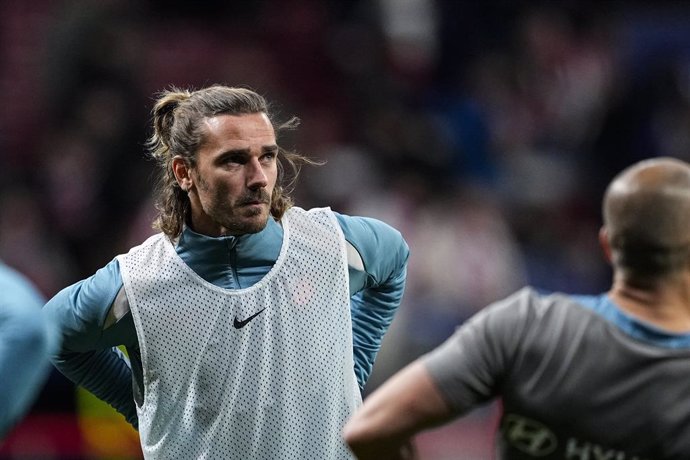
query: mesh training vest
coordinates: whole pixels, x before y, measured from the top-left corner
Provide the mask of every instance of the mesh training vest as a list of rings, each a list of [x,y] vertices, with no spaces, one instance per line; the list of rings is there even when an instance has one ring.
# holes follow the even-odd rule
[[[272,459],[309,460],[350,459],[351,455],[341,438],[341,427],[361,401],[353,369],[353,353],[345,240],[333,213],[328,209],[305,210],[293,207],[282,217],[284,236],[280,255],[270,272],[258,283],[246,289],[234,290],[223,289],[203,280],[180,259],[170,241],[162,234],[156,235],[118,258],[139,341],[143,366],[144,401],[138,412],[142,448],[146,459]]]

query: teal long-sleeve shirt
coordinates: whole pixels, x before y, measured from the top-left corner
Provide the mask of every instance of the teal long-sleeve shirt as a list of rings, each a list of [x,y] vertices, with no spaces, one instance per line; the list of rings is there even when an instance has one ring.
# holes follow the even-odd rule
[[[113,307],[124,294],[122,278],[117,260],[113,260],[93,275],[62,290],[45,305],[44,312],[61,332],[62,346],[53,357],[53,364],[66,376],[115,408],[133,425],[137,425],[135,399],[139,401],[141,388],[141,366],[137,336],[131,313],[113,317]],[[401,301],[404,289],[409,248],[399,232],[383,222],[370,218],[335,214],[343,231],[348,247],[350,301],[353,333],[354,369],[360,388],[364,387],[385,334]],[[227,290],[251,287],[268,273],[280,253],[283,231],[278,223],[269,218],[268,226],[259,233],[239,236],[207,237],[185,228],[176,245],[176,251],[185,263],[204,279]],[[129,360],[116,347],[121,345],[127,348]]]
[[[44,319],[41,310],[44,300],[38,291],[25,277],[3,263],[0,263],[0,335],[0,439],[24,414],[40,390],[50,370],[49,353],[55,349],[57,336]]]

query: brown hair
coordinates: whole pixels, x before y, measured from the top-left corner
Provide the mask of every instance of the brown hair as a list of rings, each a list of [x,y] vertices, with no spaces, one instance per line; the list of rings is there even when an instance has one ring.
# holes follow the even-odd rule
[[[203,145],[205,133],[202,122],[206,118],[222,114],[237,115],[260,113],[265,113],[275,128],[276,126],[265,98],[250,89],[216,85],[196,90],[184,90],[173,87],[160,93],[152,111],[154,131],[147,143],[149,154],[160,166],[158,181],[155,191],[155,204],[158,214],[152,226],[172,238],[179,236],[190,211],[190,202],[186,193],[179,187],[172,168],[172,159],[176,156],[182,156],[191,167],[195,166],[198,149]],[[289,151],[279,148],[278,165],[278,179],[272,195],[271,214],[276,220],[280,220],[287,209],[294,205],[290,195],[303,164],[316,164],[316,162],[293,151]],[[283,131],[296,128],[300,120],[294,117],[276,127],[276,136]],[[284,161],[290,169],[286,175]]]

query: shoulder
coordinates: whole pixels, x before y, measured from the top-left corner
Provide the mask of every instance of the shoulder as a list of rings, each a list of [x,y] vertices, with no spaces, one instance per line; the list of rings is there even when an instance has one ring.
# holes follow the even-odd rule
[[[76,321],[96,325],[98,330],[101,329],[109,309],[122,286],[122,280],[118,259],[114,259],[94,274],[63,289],[47,302],[43,310],[56,322],[72,324]]]
[[[489,305],[479,311],[459,327],[448,342],[457,350],[483,349],[490,350],[501,356],[512,356],[516,351],[536,342],[540,342],[546,337],[558,337],[562,335],[564,326],[569,323],[565,317],[570,309],[566,307],[571,304],[567,296],[559,294],[545,294],[528,285],[507,297]]]
[[[346,240],[353,244],[358,250],[365,248],[372,250],[377,248],[388,250],[391,248],[397,248],[406,252],[409,250],[402,234],[396,229],[383,221],[373,218],[360,216],[351,216],[334,212],[334,214],[345,236]]]
[[[361,216],[355,216],[343,214],[333,211],[333,213],[344,231],[353,232],[368,232],[386,237],[390,237],[402,239],[401,233],[396,229],[390,225],[376,218]]]
[[[360,255],[366,271],[376,279],[380,281],[387,279],[390,274],[405,269],[409,255],[409,248],[402,234],[396,229],[386,223],[374,218],[358,216],[351,216],[333,212],[343,232],[344,238]]]
[[[139,253],[146,252],[156,248],[160,248],[167,244],[171,244],[170,240],[165,234],[161,233],[157,233],[149,237],[144,241],[140,244],[131,248],[128,252],[119,255],[114,259],[121,259],[125,257]]]
[[[496,315],[502,317],[511,317],[515,319],[520,319],[524,321],[541,321],[567,314],[575,310],[584,312],[584,308],[570,295],[558,292],[548,292],[537,289],[531,286],[526,286],[504,299],[489,305],[482,313]]]
[[[177,252],[173,243],[167,235],[159,233],[150,237],[140,244],[131,248],[127,253],[116,255],[115,260],[118,264],[119,272],[123,279],[128,279],[132,273],[144,267],[148,268],[162,264]]]
[[[535,350],[551,350],[564,344],[579,342],[585,336],[596,335],[605,322],[589,309],[584,307],[576,298],[568,294],[556,292],[547,293],[528,286],[508,297],[487,307],[476,315],[470,322],[470,327],[506,344],[508,349]]]

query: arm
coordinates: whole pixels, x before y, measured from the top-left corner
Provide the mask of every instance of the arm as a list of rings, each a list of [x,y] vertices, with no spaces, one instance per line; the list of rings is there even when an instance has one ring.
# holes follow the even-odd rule
[[[0,439],[24,413],[40,390],[50,370],[48,358],[49,353],[54,346],[55,336],[49,328],[41,313],[42,298],[33,286],[22,276],[5,266],[0,264],[0,290],[3,294],[0,303]]]
[[[410,457],[409,448],[412,436],[420,431],[443,423],[451,419],[453,414],[421,361],[415,361],[394,376],[369,396],[363,406],[346,424],[343,434],[345,440],[358,459],[367,460],[405,459]]]
[[[481,311],[458,329],[448,340],[395,375],[368,398],[347,424],[344,430],[345,440],[360,459],[388,458],[395,459],[406,458],[401,456],[401,447],[410,442],[411,437],[423,430],[446,422],[488,401],[499,394],[501,386],[511,371],[516,354],[520,349],[524,332],[536,320],[529,307],[530,291],[522,290],[516,294]]]
[[[400,232],[379,220],[362,217],[355,217],[336,214],[346,240],[361,256],[362,266],[350,268],[351,313],[353,332],[353,343],[355,363],[355,371],[360,388],[363,388],[370,374],[384,335],[388,329],[401,302],[405,286],[409,249]]]
[[[99,398],[108,403],[124,416],[131,425],[137,426],[136,408],[133,397],[131,368],[128,361],[122,352],[115,347],[119,345],[132,346],[128,342],[130,331],[122,330],[122,325],[116,324],[103,331],[106,319],[115,298],[122,287],[122,281],[117,261],[113,260],[94,275],[62,290],[44,306],[44,313],[58,329],[62,340],[62,345],[52,357],[52,362],[59,371],[76,384],[82,386]]]

